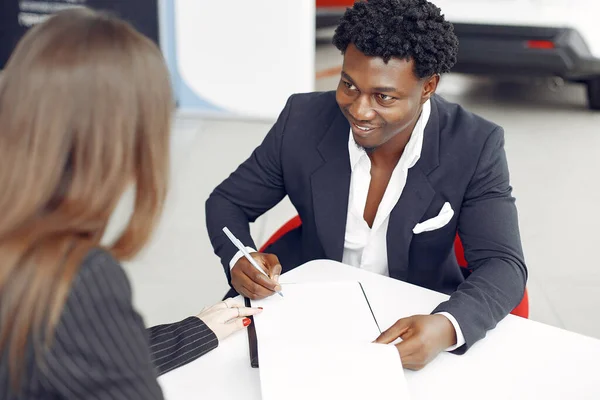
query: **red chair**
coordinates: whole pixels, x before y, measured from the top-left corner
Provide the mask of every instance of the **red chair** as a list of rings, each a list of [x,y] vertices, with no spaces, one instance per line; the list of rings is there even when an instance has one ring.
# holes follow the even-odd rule
[[[354,3],[357,0],[316,0],[316,7],[319,8],[326,8],[337,7],[339,8],[352,7]]]
[[[518,306],[510,313],[527,319],[529,315],[529,310],[528,293],[526,288],[522,300]],[[464,255],[464,249],[462,243],[457,233],[455,239],[454,246],[456,259],[459,265],[464,268],[468,268],[467,262]]]
[[[260,249],[259,252],[264,252],[266,248],[278,240],[287,233],[294,229],[298,228],[302,223],[299,216],[295,216],[275,232]],[[529,306],[527,289],[525,290],[523,298],[521,302],[511,313],[511,314],[525,318],[528,318],[529,312]],[[454,244],[455,254],[460,267],[467,268],[467,262],[464,255],[464,249],[461,241],[457,233]]]
[[[259,250],[259,252],[264,252],[266,248],[277,241],[283,236],[287,233],[301,226],[302,224],[301,220],[299,216],[296,216],[287,222],[275,232]]]

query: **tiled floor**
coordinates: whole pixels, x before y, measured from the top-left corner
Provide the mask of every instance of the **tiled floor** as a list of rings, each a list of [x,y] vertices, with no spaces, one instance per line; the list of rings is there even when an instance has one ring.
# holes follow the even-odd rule
[[[600,338],[600,263],[597,250],[600,245],[600,114],[586,110],[584,88],[570,85],[551,89],[544,83],[503,83],[451,75],[443,78],[439,93],[502,125],[506,132],[506,147],[519,211],[523,242],[530,273],[529,288],[532,319]],[[185,317],[220,299],[227,287],[219,261],[213,254],[205,229],[204,203],[211,190],[237,166],[263,138],[271,124],[263,122],[201,120],[180,116],[176,121],[173,138],[172,188],[160,227],[145,252],[126,266],[134,286],[136,303],[150,325]],[[286,200],[252,226],[255,242],[260,243],[283,222],[295,213],[290,204]],[[320,46],[317,52],[317,70],[340,66],[342,56],[330,46]],[[320,79],[316,86],[321,90],[334,89],[338,77]],[[125,203],[114,216],[117,224],[128,211]]]

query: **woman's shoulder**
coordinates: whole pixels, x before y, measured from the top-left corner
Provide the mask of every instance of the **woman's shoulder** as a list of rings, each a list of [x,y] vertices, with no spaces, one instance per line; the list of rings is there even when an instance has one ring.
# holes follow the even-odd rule
[[[111,300],[109,303],[115,302],[120,303],[130,303],[132,296],[131,286],[124,270],[118,261],[112,256],[110,252],[102,248],[93,248],[84,257],[80,263],[79,270],[72,283],[68,303],[77,302],[81,306],[91,306],[95,303],[102,302],[109,306],[104,302]]]
[[[54,388],[67,398],[89,398],[93,392],[99,399],[114,393],[131,394],[130,398],[161,398],[150,354],[147,333],[141,317],[133,307],[131,289],[124,270],[116,259],[106,250],[99,248],[89,251],[80,262],[79,269],[73,280],[60,320],[56,327],[53,345],[45,358],[49,367],[45,372],[47,385]]]
[[[132,302],[132,290],[124,270],[116,259],[107,250],[96,248],[89,251],[80,263],[79,269],[71,284],[70,290],[63,308],[60,320],[56,328],[56,333],[59,338],[69,338],[65,341],[59,340],[65,346],[71,348],[69,352],[84,352],[90,349],[76,347],[83,343],[89,344],[89,340],[83,338],[102,333],[102,337],[120,336],[126,327],[128,332],[135,331],[141,338],[145,339],[145,328],[141,318],[134,308]],[[142,340],[143,347],[148,345]]]
[[[94,270],[98,268],[106,267],[112,269],[116,267],[122,270],[122,269],[119,263],[112,255],[109,251],[101,247],[95,247],[91,248],[81,261],[82,271],[92,269]]]
[[[126,274],[119,261],[114,258],[110,252],[103,248],[97,247],[90,250],[82,260],[80,264],[80,268],[77,276],[74,285],[79,281],[90,282],[107,282],[117,286],[115,287],[123,286],[123,289],[129,288],[129,282]]]

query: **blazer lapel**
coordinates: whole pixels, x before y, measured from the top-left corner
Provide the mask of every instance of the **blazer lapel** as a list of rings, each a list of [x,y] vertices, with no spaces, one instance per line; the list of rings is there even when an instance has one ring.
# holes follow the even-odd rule
[[[351,176],[351,169],[348,148],[348,144],[350,128],[347,121],[341,112],[337,112],[332,123],[318,147],[318,151],[323,159],[323,164],[312,173],[311,181],[312,196],[317,233],[327,258],[338,261],[342,260],[343,253]]]
[[[405,187],[399,200],[391,213],[387,234],[387,244],[388,266],[390,276],[396,279],[406,281],[408,277],[409,255],[409,250],[413,235],[412,229],[423,217],[435,195],[435,191],[429,181],[428,176],[439,164],[439,141],[440,137],[439,126],[439,112],[435,95],[431,100],[431,113],[424,132],[421,156],[415,166],[409,170]]]

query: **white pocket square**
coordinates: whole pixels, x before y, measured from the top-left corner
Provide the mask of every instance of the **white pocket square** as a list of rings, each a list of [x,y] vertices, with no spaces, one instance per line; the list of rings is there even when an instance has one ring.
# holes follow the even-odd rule
[[[443,227],[449,223],[453,216],[454,212],[449,202],[445,202],[438,215],[428,220],[416,224],[413,230],[413,234],[418,234],[439,229]]]

